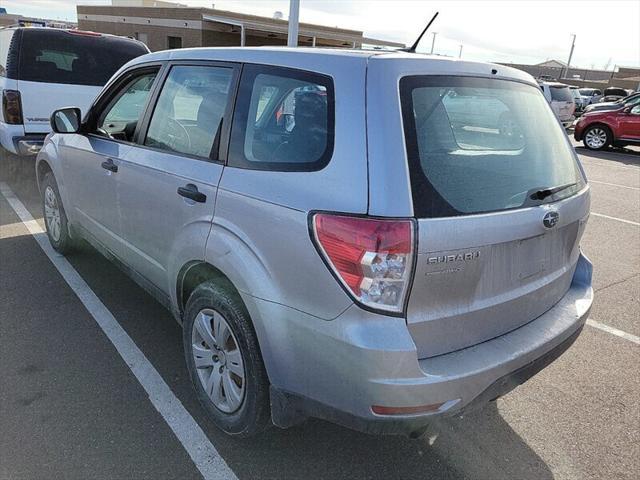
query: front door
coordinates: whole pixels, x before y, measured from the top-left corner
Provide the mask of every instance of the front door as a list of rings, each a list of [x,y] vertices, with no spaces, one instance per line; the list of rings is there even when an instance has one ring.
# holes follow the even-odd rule
[[[167,294],[172,287],[169,273],[184,261],[203,259],[205,244],[211,227],[218,185],[224,165],[220,162],[219,146],[226,144],[233,94],[237,77],[237,68],[230,64],[210,63],[178,64],[171,65],[166,74],[153,110],[146,122],[145,133],[141,134],[137,145],[125,154],[120,164],[119,179],[120,205],[124,212],[124,228],[128,250],[127,263]]]
[[[132,147],[134,136],[158,70],[158,68],[137,73],[128,74],[102,97],[104,101],[98,103],[87,124],[87,132],[67,137],[61,146],[64,160],[63,169],[64,181],[74,187],[69,189],[72,218],[98,241],[114,253],[118,254],[122,252],[122,222],[117,190],[119,167],[121,160]]]
[[[631,140],[636,142],[640,142],[640,105],[636,105],[627,113],[621,113],[618,118],[620,126],[620,139]]]

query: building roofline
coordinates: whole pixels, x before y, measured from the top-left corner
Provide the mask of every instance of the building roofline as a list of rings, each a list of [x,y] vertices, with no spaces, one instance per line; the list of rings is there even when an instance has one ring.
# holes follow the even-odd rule
[[[167,11],[175,12],[175,16],[179,18],[186,13],[191,21],[197,20],[224,23],[241,26],[249,30],[265,31],[284,34],[288,32],[288,20],[272,18],[217,9],[194,7],[154,7],[132,6],[96,5],[77,5],[77,13],[79,21],[82,15],[106,15],[111,17],[128,16],[170,19],[171,15],[167,15]],[[404,48],[403,43],[365,37],[362,31],[303,22],[299,24],[299,36],[317,37],[346,42],[360,44],[364,43],[372,45]],[[119,15],[114,15],[117,11]]]

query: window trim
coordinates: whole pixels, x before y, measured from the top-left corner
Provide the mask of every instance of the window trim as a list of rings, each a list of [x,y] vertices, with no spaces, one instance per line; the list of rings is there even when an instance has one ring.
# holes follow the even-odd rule
[[[333,156],[335,147],[335,90],[333,77],[318,72],[283,66],[251,63],[244,63],[241,77],[238,84],[228,147],[227,166],[241,169],[286,172],[313,172],[322,170],[329,164]],[[252,93],[256,77],[261,74],[297,79],[325,86],[327,95],[327,143],[322,156],[314,162],[310,163],[284,162],[254,162],[247,159],[244,150],[247,123],[251,102]],[[234,139],[234,132],[242,137]]]
[[[208,60],[175,60],[165,62],[163,70],[156,79],[157,83],[152,91],[144,114],[136,130],[135,143],[136,147],[171,155],[224,165],[226,163],[229,139],[241,69],[242,64],[235,62]],[[229,97],[225,112],[225,118],[230,118],[228,122],[223,121],[221,133],[216,152],[215,141],[208,158],[191,154],[166,150],[144,144],[153,113],[157,105],[158,100],[172,67],[175,66],[199,66],[232,68],[232,77],[229,92]]]
[[[86,113],[79,133],[88,136],[127,145],[136,145],[142,126],[153,97],[158,88],[160,78],[166,68],[165,62],[151,62],[153,63],[139,64],[135,65],[121,73],[117,78],[113,79],[107,84]],[[96,133],[97,121],[107,108],[110,108],[115,100],[119,97],[120,90],[135,77],[152,71],[156,71],[156,75],[148,97],[142,109],[142,115],[136,127],[132,141],[123,140],[106,137]]]

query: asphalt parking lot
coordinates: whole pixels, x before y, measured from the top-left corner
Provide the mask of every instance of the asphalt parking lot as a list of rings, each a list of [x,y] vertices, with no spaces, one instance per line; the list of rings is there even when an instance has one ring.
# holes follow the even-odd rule
[[[640,477],[640,217],[640,150],[595,153],[576,147],[592,186],[592,214],[581,246],[594,265],[595,302],[589,324],[569,352],[530,381],[480,411],[438,423],[429,438],[372,437],[316,420],[288,430],[271,429],[262,437],[248,441],[227,438],[208,422],[194,395],[183,361],[180,328],[170,314],[110,263],[89,247],[68,257],[72,269],[108,311],[171,391],[160,399],[148,390],[150,372],[139,374],[134,361],[125,361],[113,343],[114,330],[108,335],[67,282],[31,233],[44,226],[32,161],[0,153],[0,224],[0,479],[90,479],[203,478],[202,455],[194,457],[193,445],[199,439],[184,432],[193,420],[222,459],[205,459],[204,475],[210,478],[267,479],[511,479],[530,480],[561,479],[634,479]],[[20,202],[37,222],[25,225],[13,208]],[[172,417],[170,412],[186,412],[184,416]],[[169,398],[174,404],[163,405],[162,398]]]

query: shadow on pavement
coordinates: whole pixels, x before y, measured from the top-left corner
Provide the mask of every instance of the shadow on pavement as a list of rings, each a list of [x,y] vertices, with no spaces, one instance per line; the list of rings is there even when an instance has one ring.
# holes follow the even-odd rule
[[[276,478],[281,479],[440,479],[545,480],[554,478],[550,469],[501,416],[494,402],[482,410],[464,416],[438,421],[426,438],[412,440],[404,437],[379,437],[362,434],[321,421],[311,420],[300,426],[287,430],[273,428],[257,439],[239,440],[227,437],[209,422],[193,393],[183,359],[180,328],[168,312],[115,267],[94,250],[88,247],[68,257],[70,261],[152,363],[202,428],[240,480]],[[6,181],[35,217],[40,217],[38,196],[32,159],[5,158],[0,158],[0,181]],[[26,237],[0,240],[4,242],[32,241]],[[39,462],[37,452],[32,452],[33,462]],[[30,268],[39,268],[28,262]]]
[[[627,148],[610,148],[606,150],[598,151],[590,150],[583,146],[576,146],[575,149],[578,154],[585,157],[604,160],[621,164],[628,165],[640,166],[640,150]]]

